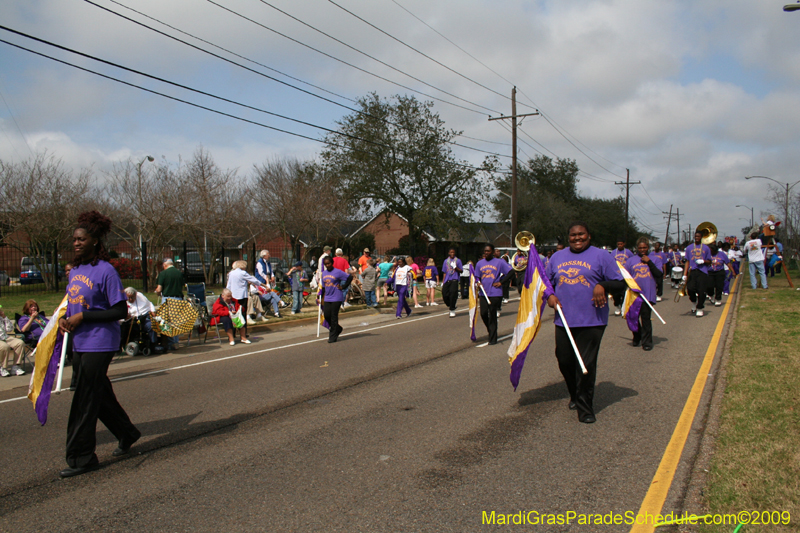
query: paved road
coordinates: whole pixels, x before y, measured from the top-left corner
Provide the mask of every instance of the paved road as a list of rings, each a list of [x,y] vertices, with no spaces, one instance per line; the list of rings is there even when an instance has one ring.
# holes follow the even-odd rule
[[[721,309],[713,308],[702,320],[688,315],[687,299],[679,305],[667,300],[657,307],[669,325],[655,324],[656,346],[651,353],[632,347],[624,320],[612,318],[601,348],[596,395],[597,424],[585,425],[566,407],[568,396],[555,363],[551,314],[533,346],[517,392],[508,384],[507,339],[496,346],[477,347],[469,341],[465,312],[450,320],[443,306],[428,308],[404,320],[378,314],[344,318],[345,334],[336,345],[314,340],[313,325],[259,336],[251,346],[221,347],[211,344],[159,361],[153,359],[112,366],[112,378],[131,377],[115,383],[116,394],[144,435],[129,458],[112,459],[113,438],[102,425],[98,426],[100,471],[60,481],[70,392],[53,397],[48,424],[40,428],[28,401],[0,402],[0,439],[6,454],[0,478],[0,531],[124,531],[474,531],[498,528],[482,525],[482,512],[602,513],[638,510],[693,383]],[[574,525],[537,528],[542,531],[627,531],[627,526],[589,527]],[[500,335],[510,333],[517,305],[504,307]],[[0,401],[25,395],[25,389],[0,391]]]

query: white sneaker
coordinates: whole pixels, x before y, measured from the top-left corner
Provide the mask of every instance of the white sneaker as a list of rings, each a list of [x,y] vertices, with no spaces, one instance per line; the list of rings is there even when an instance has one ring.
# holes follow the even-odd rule
[[[451,318],[456,316],[456,312],[454,311],[450,311],[449,315]]]
[[[256,324],[255,320],[254,320],[248,316],[246,320],[247,325],[254,325]]]
[[[507,304],[509,301],[510,300],[506,298],[505,297],[502,301],[503,304]]]
[[[0,377],[8,377],[11,375],[9,371],[4,367],[0,367]]]
[[[430,304],[431,303],[427,302],[426,301],[425,306],[430,306]]]
[[[621,314],[621,307],[616,307],[614,312],[615,316],[620,316]]]
[[[277,318],[281,318],[281,317],[280,313],[274,313],[274,316]]]
[[[657,302],[661,302],[662,300],[663,299],[659,296],[657,296],[656,299]]]
[[[435,302],[431,302],[430,305],[433,306],[438,306],[439,304]]]
[[[723,292],[723,296],[724,295],[726,296],[730,294],[726,292]]]
[[[25,371],[17,365],[13,365],[11,369],[11,373],[17,376],[20,376],[25,375]]]
[[[423,306],[419,304],[417,304],[416,303],[415,308],[422,308]]]
[[[352,305],[347,302],[346,301],[343,305],[343,307],[352,307],[350,306]]]
[[[297,312],[295,311],[291,311],[292,316],[293,315],[297,314]]]
[[[696,315],[698,317],[703,317],[704,315],[704,311],[702,310],[697,310]]]
[[[247,339],[242,339],[241,342],[243,344],[252,344],[250,343],[252,342]]]
[[[691,314],[696,314],[697,310],[695,306],[694,305],[691,309]]]
[[[497,317],[499,318],[501,314],[501,312],[499,311],[497,311]]]
[[[721,306],[722,304],[721,300],[715,300],[714,305],[717,306]]]
[[[235,346],[235,341],[230,341],[229,344],[231,346]]]

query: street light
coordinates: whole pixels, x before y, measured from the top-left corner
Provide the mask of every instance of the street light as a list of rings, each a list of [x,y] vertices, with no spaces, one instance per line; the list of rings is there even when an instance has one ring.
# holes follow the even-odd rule
[[[791,225],[791,221],[789,217],[789,194],[791,189],[800,182],[800,179],[791,185],[787,182],[782,182],[766,176],[746,176],[745,179],[747,180],[755,178],[766,179],[774,182],[785,187],[784,214],[784,221],[787,226],[787,235],[790,239],[792,238]]]
[[[748,208],[751,210],[750,227],[752,228],[754,224],[754,221],[753,208],[745,205],[736,205],[736,207],[741,207]]]
[[[137,190],[138,200],[139,222],[138,226],[139,234],[139,245],[140,259],[142,254],[142,226],[141,222],[142,196],[142,167],[145,162],[154,162],[154,158],[148,154],[137,164],[137,174],[138,186]]]

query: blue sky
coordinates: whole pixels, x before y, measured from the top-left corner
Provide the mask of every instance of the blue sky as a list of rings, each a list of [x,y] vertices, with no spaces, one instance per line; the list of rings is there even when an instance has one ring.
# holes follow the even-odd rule
[[[673,204],[693,223],[711,219],[726,233],[738,233],[746,210],[733,208],[740,203],[768,213],[766,181],[744,181],[744,175],[766,175],[791,182],[797,180],[800,79],[800,13],[783,13],[781,1],[676,2],[660,3],[609,0],[594,3],[499,1],[341,0],[338,4],[493,91],[485,89],[433,63],[324,0],[277,0],[269,3],[359,49],[430,84],[489,109],[466,110],[439,102],[434,105],[448,126],[480,140],[461,139],[464,144],[509,155],[510,133],[487,115],[510,112],[510,81],[519,87],[520,111],[539,106],[561,131],[541,118],[525,119],[519,153],[523,160],[539,151],[575,159],[587,175],[580,181],[583,195],[613,197],[621,192],[614,184],[630,167],[632,179],[643,183],[633,188],[632,212],[640,223],[661,235],[667,227],[661,212]],[[315,158],[322,145],[192,108],[67,67],[0,43],[0,159],[16,161],[44,148],[76,169],[91,165],[99,179],[115,161],[152,155],[177,164],[202,144],[221,166],[249,174],[253,165],[274,157]],[[0,1],[4,25],[133,68],[221,96],[329,128],[348,111],[286,87],[165,38],[80,0],[43,0],[35,2]],[[308,88],[342,104],[373,91],[383,96],[423,92],[448,100],[454,99],[325,37],[255,0],[214,0],[221,5],[337,57],[411,88],[401,89],[304,48],[206,1],[94,0],[99,4],[178,36],[175,32],[119,6],[125,5],[249,58],[346,97],[341,98]],[[74,56],[2,31],[1,38],[158,91],[314,138],[325,136],[321,130],[248,111]],[[400,4],[502,76],[496,75],[409,15]],[[484,157],[478,152],[459,150],[456,155],[476,164]],[[252,68],[283,78],[251,63]]]

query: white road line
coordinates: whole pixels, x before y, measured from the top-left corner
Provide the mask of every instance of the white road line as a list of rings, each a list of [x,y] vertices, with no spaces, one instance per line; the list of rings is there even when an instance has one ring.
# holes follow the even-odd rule
[[[260,354],[283,349],[300,346],[317,342],[327,342],[326,338],[315,338],[310,340],[291,344],[273,347],[241,354],[232,355],[215,359],[146,372],[138,374],[111,379],[112,382],[116,382],[138,378],[156,374],[208,364],[227,361],[236,358]],[[375,327],[342,334],[342,337],[354,335],[365,332],[398,326],[437,317],[449,316],[449,310],[442,313],[429,315],[413,319],[407,319],[397,322]],[[27,396],[0,400],[0,404],[26,399]],[[466,309],[456,310],[456,312],[466,311]],[[56,394],[60,391],[52,391]]]

